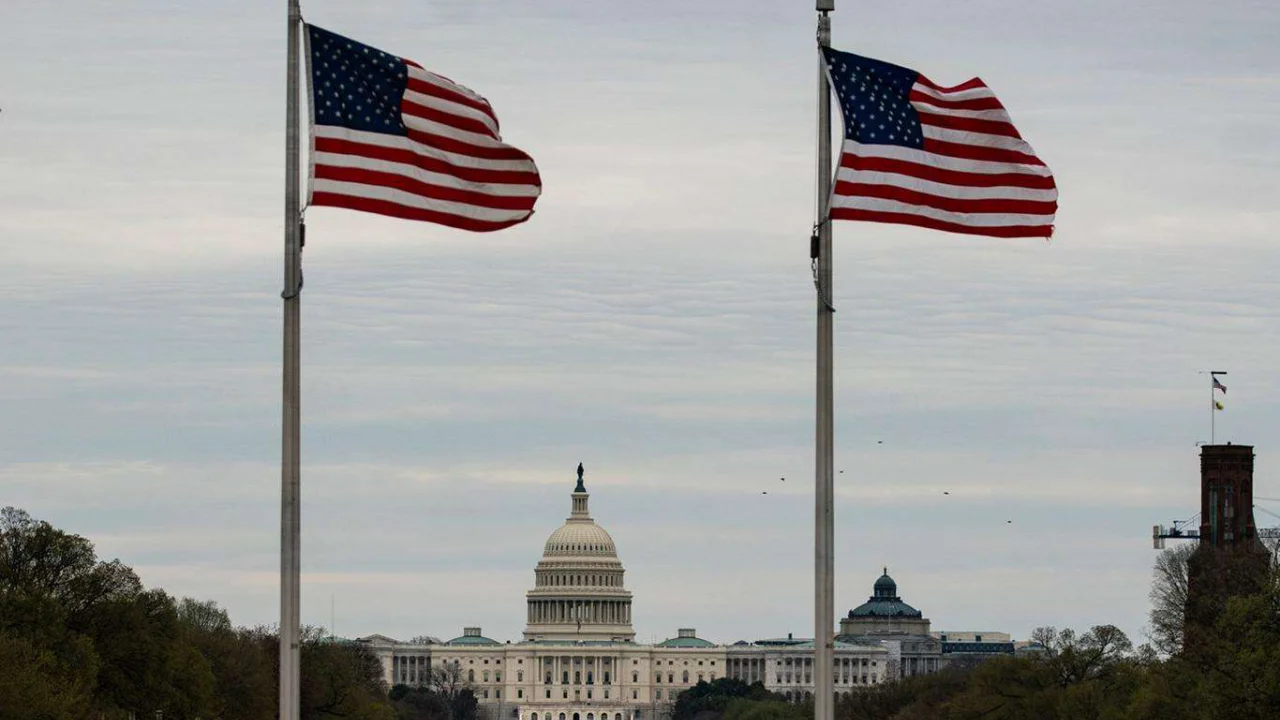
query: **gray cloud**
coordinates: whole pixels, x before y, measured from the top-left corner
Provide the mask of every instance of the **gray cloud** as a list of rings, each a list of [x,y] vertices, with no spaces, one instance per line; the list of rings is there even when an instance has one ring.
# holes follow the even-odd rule
[[[720,641],[810,630],[813,298],[806,243],[812,216],[812,17],[781,4],[529,4],[307,3],[309,20],[414,58],[479,89],[495,103],[507,139],[534,152],[547,186],[531,223],[490,237],[319,208],[309,213],[304,309],[304,617],[327,624],[332,597],[340,633],[450,636],[464,624],[481,624],[492,637],[517,638],[523,597],[543,541],[564,515],[572,466],[586,462],[594,514],[617,538],[645,640],[687,624]],[[1114,622],[1136,635],[1144,620],[1151,553],[1145,529],[1196,511],[1196,441],[1208,438],[1203,368],[1228,367],[1233,382],[1219,437],[1258,443],[1258,494],[1280,496],[1267,440],[1280,417],[1271,263],[1279,150],[1274,139],[1280,59],[1270,36],[1278,10],[1250,3],[1029,6],[997,1],[839,8],[834,25],[838,45],[913,66],[941,82],[983,75],[1057,174],[1063,205],[1054,242],[988,242],[885,226],[837,226],[838,608],[859,604],[884,563],[937,627],[1008,630]],[[239,623],[274,621],[278,532],[281,12],[242,1],[170,11],[136,0],[126,3],[12,4],[0,26],[0,474],[8,503],[95,539],[102,554],[135,564],[146,582],[225,603]]]

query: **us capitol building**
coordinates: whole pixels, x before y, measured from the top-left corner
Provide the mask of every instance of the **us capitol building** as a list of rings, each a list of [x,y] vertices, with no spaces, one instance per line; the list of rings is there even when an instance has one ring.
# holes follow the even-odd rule
[[[757,682],[791,700],[813,695],[813,640],[781,638],[721,645],[697,637],[694,628],[679,629],[676,636],[654,645],[636,644],[632,620],[632,595],[624,586],[624,569],[611,536],[591,518],[581,464],[568,520],[550,535],[535,570],[535,585],[527,594],[527,616],[522,642],[501,643],[483,636],[480,627],[466,627],[462,635],[446,642],[427,637],[406,644],[378,634],[359,639],[380,659],[387,684],[425,685],[432,667],[455,666],[476,695],[483,713],[494,720],[656,720],[666,714],[679,693],[701,682],[726,677]],[[905,647],[912,650],[914,643],[903,643],[901,633],[884,641],[857,635],[851,618],[841,622],[841,634],[835,643],[836,693],[849,693],[900,674]]]

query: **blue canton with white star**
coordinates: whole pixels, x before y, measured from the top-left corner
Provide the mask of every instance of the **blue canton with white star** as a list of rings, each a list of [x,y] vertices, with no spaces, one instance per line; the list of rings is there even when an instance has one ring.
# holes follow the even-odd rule
[[[910,91],[919,75],[915,71],[888,63],[850,53],[823,48],[830,78],[839,100],[844,120],[845,138],[865,144],[887,144],[919,149],[923,147],[924,141],[918,112],[909,102]]]
[[[311,81],[315,124],[319,125],[338,126],[364,131],[405,136],[407,132],[401,118],[401,103],[407,84],[408,69],[400,58],[309,24],[310,37]]]

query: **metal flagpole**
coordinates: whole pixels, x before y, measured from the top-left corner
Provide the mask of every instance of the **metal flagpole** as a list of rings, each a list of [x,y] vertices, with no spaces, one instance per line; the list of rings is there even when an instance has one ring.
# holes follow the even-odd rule
[[[828,216],[831,190],[831,112],[830,89],[822,49],[830,45],[830,12],[834,11],[834,0],[816,0],[816,9],[819,13],[817,32],[818,52],[818,155],[817,182],[818,212],[815,248],[811,249],[811,255],[816,253],[817,317],[815,480],[815,617],[814,652],[815,720],[832,720],[834,712],[833,654],[834,595],[833,448],[833,329],[831,227]]]
[[[281,475],[281,534],[279,658],[279,720],[299,720],[300,711],[300,344],[301,228],[299,192],[300,141],[299,136],[299,43],[301,16],[298,0],[288,0],[287,77],[284,276],[282,438]]]
[[[1211,418],[1211,440],[1210,444],[1216,444],[1216,422],[1217,402],[1215,392],[1217,381],[1217,376],[1229,374],[1225,371],[1208,371],[1211,380],[1210,387],[1211,402],[1209,407]]]

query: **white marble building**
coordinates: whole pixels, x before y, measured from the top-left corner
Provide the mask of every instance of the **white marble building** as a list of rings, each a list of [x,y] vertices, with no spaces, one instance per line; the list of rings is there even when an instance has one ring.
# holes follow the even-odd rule
[[[663,716],[679,693],[699,683],[729,676],[763,685],[796,701],[812,694],[813,641],[792,638],[720,645],[698,638],[693,628],[680,629],[675,637],[650,646],[634,643],[631,593],[624,588],[624,569],[611,536],[591,518],[580,465],[578,483],[572,494],[571,517],[549,537],[535,571],[535,585],[526,595],[526,625],[521,642],[503,643],[484,637],[479,627],[465,628],[462,635],[446,642],[427,637],[404,643],[378,634],[361,639],[381,661],[388,684],[424,684],[432,667],[457,666],[488,716],[496,720],[641,720]],[[883,646],[836,643],[836,692],[851,692],[859,687],[882,681],[889,653]]]

